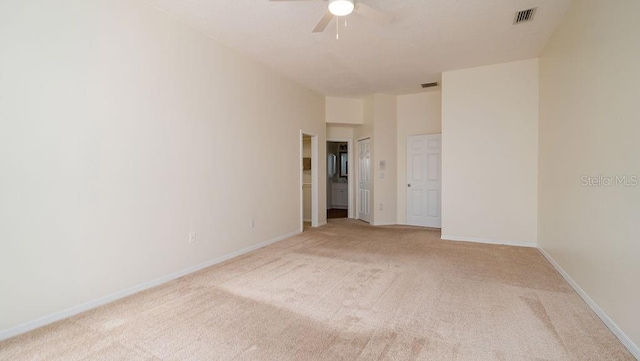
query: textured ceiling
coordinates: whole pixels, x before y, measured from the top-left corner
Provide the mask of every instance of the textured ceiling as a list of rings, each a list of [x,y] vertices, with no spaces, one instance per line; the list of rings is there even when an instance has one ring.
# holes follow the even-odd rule
[[[323,33],[311,33],[313,28],[326,11],[327,2],[320,1],[271,2],[267,0],[147,0],[148,2],[227,45],[271,67],[302,84],[325,95],[336,96],[358,96],[373,93],[401,93],[419,90],[419,84],[439,80],[444,71],[537,57],[570,5],[571,0],[359,0],[365,4],[388,13],[394,19],[390,23],[380,24],[356,14],[347,17],[347,27],[340,26],[340,40],[335,40],[336,24],[334,19]],[[513,25],[515,11],[539,7],[532,22]]]

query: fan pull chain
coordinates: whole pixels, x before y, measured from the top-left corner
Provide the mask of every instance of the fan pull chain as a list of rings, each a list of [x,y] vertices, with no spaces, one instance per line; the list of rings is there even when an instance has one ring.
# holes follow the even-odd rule
[[[339,39],[339,23],[340,17],[336,17],[336,39]],[[347,25],[347,16],[344,16],[344,26],[346,29]]]

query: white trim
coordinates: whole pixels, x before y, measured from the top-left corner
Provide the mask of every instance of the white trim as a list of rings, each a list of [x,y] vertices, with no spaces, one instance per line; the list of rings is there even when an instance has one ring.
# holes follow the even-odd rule
[[[318,158],[319,152],[318,135],[314,133],[304,131],[303,129],[300,129],[300,156],[299,160],[300,174],[300,231],[304,230],[304,221],[303,210],[304,206],[303,201],[304,196],[303,183],[303,167],[302,163],[303,155],[303,137],[306,135],[311,137],[311,160],[312,164],[311,175],[311,213],[312,211],[311,218],[312,227],[319,227],[319,212],[318,208],[319,202],[318,186],[319,180],[319,163]]]
[[[22,334],[35,329],[89,310],[171,281],[203,269],[261,248],[301,233],[301,229],[222,256],[197,265],[129,288],[70,308],[5,330],[0,331],[0,341]],[[640,349],[588,295],[541,246],[537,248],[541,253],[570,285],[629,351],[636,359],[640,360]],[[440,239],[454,241],[464,241],[480,243],[498,244],[531,247],[537,247],[528,243],[506,242],[490,240],[447,236],[443,235]]]
[[[391,222],[383,222],[381,223],[370,223],[371,226],[389,226],[398,225],[397,223]]]
[[[535,243],[524,242],[508,241],[497,240],[487,239],[468,237],[462,237],[445,235],[441,235],[441,239],[443,240],[456,241],[460,241],[478,243],[493,244],[515,246],[524,247],[528,247],[537,248],[537,244]]]
[[[496,244],[537,248],[541,253],[585,302],[629,351],[636,359],[640,360],[640,349],[615,323],[589,296],[550,255],[543,248],[531,243],[505,241],[501,241],[468,237],[461,237],[442,235],[440,239],[454,241],[463,241],[479,243]]]
[[[537,247],[542,254],[571,286],[585,302],[596,314],[636,359],[640,360],[640,349],[615,323],[588,295],[569,275],[542,247]]]
[[[326,142],[347,142],[348,164],[348,209],[348,218],[352,219],[356,218],[354,197],[356,192],[354,189],[355,182],[354,163],[353,158],[354,154],[353,149],[353,139],[345,138],[327,138]]]
[[[77,305],[62,311],[27,322],[5,330],[0,330],[0,341],[22,334],[35,329],[78,314],[100,306],[171,281],[214,265],[274,243],[301,233],[301,231],[297,230],[287,234],[265,241],[243,249],[229,253],[205,262],[147,282],[114,293],[100,298]]]
[[[311,147],[312,155],[312,192],[311,196],[312,200],[312,213],[311,217],[312,227],[319,227],[319,184],[320,180],[319,167],[319,139],[317,134],[309,134],[312,135],[311,141],[312,141]],[[323,210],[325,213],[327,212]]]
[[[304,133],[301,129],[300,131],[299,140],[299,157],[298,161],[299,167],[299,180],[300,198],[299,202],[300,222],[300,226],[299,231],[303,233],[304,223],[304,202],[303,175],[304,171],[302,162],[304,157],[303,153]]]
[[[369,217],[369,221],[364,220],[359,218],[360,201],[359,192],[360,175],[359,150],[359,142],[366,140],[369,140],[370,147],[371,163],[370,175],[371,183],[374,183],[373,176],[373,170],[374,166],[373,161],[373,157],[374,153],[373,146],[372,136],[369,135],[361,137],[355,139],[354,150],[354,161],[351,163],[358,163],[358,167],[356,171],[354,164],[354,170],[355,174],[358,178],[355,184],[354,192],[355,200],[355,210],[354,219],[360,220],[369,224],[374,225],[373,223],[375,219],[374,214],[375,213],[374,208],[376,207],[371,207]],[[375,204],[373,198],[373,192],[371,192],[369,202]]]

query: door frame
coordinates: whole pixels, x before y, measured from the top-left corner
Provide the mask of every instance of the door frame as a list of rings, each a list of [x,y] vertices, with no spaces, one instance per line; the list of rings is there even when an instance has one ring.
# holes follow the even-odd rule
[[[348,198],[348,218],[352,219],[356,217],[354,203],[353,199],[355,194],[354,188],[353,190],[354,184],[355,172],[353,168],[354,163],[353,160],[353,140],[346,138],[327,138],[325,142],[343,142],[348,144],[347,148],[348,156]]]
[[[306,135],[311,137],[311,201],[311,219],[312,227],[319,227],[319,221],[318,207],[319,203],[318,186],[319,181],[318,164],[318,136],[316,133],[310,132],[300,129],[299,136],[299,156],[298,160],[299,166],[299,198],[300,196],[299,206],[300,232],[303,232],[304,226],[304,205],[303,172],[303,136]]]
[[[373,141],[372,136],[365,136],[356,138],[354,147],[361,141],[365,140],[369,140],[369,146],[371,159],[370,168],[370,183],[373,183],[373,167],[374,167],[372,147]],[[359,186],[358,185],[360,181],[359,176],[360,178],[359,160],[358,162],[358,169],[355,171],[358,178],[355,184],[355,206],[356,206],[354,218],[359,219],[358,215],[358,211],[360,208]],[[370,217],[369,224],[373,225],[374,218],[373,213],[373,207],[370,207]],[[373,197],[373,192],[370,192],[370,197],[369,202],[372,203]],[[367,221],[361,220],[365,222]]]

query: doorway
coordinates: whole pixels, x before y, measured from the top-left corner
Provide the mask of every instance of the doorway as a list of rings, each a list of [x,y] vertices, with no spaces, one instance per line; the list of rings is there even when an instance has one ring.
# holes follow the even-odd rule
[[[305,226],[317,227],[319,222],[318,219],[318,165],[318,140],[317,135],[301,131],[300,132],[300,218],[300,232],[304,231]]]
[[[348,218],[350,215],[350,201],[351,197],[349,175],[349,168],[350,164],[349,159],[350,151],[349,153],[350,140],[328,140],[327,145],[327,219],[340,218]]]
[[[358,219],[362,220],[366,222],[370,222],[371,216],[371,209],[370,205],[371,197],[371,159],[370,138],[358,140]]]
[[[408,136],[407,142],[407,225],[440,228],[441,224],[441,134],[429,135]]]

